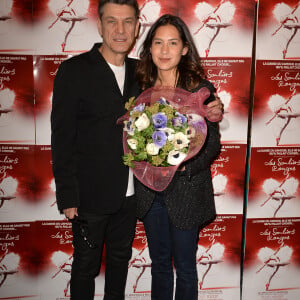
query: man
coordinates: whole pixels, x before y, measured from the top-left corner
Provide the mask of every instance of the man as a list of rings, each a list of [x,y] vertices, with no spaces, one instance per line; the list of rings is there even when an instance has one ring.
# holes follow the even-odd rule
[[[94,278],[98,275],[100,269],[102,250],[105,242],[106,251],[104,300],[123,299],[128,269],[128,262],[131,256],[131,247],[135,231],[135,203],[132,176],[128,176],[128,168],[122,164],[122,126],[116,126],[117,119],[125,113],[124,104],[131,96],[138,96],[139,90],[135,76],[135,60],[127,58],[127,54],[133,45],[139,29],[138,14],[138,3],[134,0],[100,0],[98,7],[99,18],[97,26],[104,43],[95,45],[90,51],[67,60],[62,63],[55,79],[53,93],[53,104],[51,117],[53,169],[56,185],[56,194],[58,207],[72,223],[74,252],[71,276],[71,299],[89,300],[94,298],[95,286]]]
[[[95,284],[94,280],[100,269],[102,252],[104,243],[106,251],[104,300],[124,299],[128,262],[131,256],[131,246],[134,236],[136,219],[135,215],[136,205],[134,197],[133,176],[122,162],[122,126],[116,126],[117,119],[125,113],[124,104],[131,96],[138,96],[139,89],[135,76],[135,60],[128,58],[127,54],[133,45],[139,29],[138,14],[139,14],[137,0],[100,0],[98,7],[99,18],[98,28],[103,40],[102,44],[96,44],[90,51],[74,57],[63,62],[60,67],[55,79],[53,93],[53,104],[51,117],[53,172],[56,184],[56,193],[58,208],[72,223],[74,253],[71,275],[71,300],[88,300],[94,298]],[[220,111],[220,101],[211,102],[210,113],[219,115]]]

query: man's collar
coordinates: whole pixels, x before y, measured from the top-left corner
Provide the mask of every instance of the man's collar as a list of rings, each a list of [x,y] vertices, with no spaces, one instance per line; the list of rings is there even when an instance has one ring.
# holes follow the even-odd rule
[[[104,62],[108,63],[107,62],[101,53],[100,54],[99,48],[101,47],[102,43],[95,43],[91,50],[90,49],[90,54],[93,61],[97,62],[102,61],[100,62]],[[128,59],[127,55],[125,58],[125,64]]]
[[[101,61],[105,61],[104,57],[102,55],[99,51],[100,46],[101,48],[102,43],[95,43],[91,50],[90,51],[90,55],[93,61],[97,62]]]

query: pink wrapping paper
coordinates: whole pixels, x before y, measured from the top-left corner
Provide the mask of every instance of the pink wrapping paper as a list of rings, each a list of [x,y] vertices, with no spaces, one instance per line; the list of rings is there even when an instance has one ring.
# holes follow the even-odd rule
[[[195,93],[191,93],[179,88],[159,87],[153,87],[144,91],[136,100],[135,105],[144,104],[147,106],[159,101],[161,97],[165,98],[173,108],[179,112],[188,116],[188,124],[192,126],[195,130],[195,136],[190,140],[189,149],[186,157],[181,164],[166,167],[156,167],[145,161],[138,162],[134,161],[135,168],[131,169],[138,180],[151,189],[157,191],[161,191],[165,190],[171,181],[180,165],[195,156],[201,149],[205,141],[207,133],[207,126],[204,118],[206,115],[207,107],[203,104],[210,94],[210,92],[205,86]],[[131,151],[127,143],[127,132],[123,131],[123,146],[125,155]],[[118,120],[118,123],[121,123],[129,118],[129,112]]]

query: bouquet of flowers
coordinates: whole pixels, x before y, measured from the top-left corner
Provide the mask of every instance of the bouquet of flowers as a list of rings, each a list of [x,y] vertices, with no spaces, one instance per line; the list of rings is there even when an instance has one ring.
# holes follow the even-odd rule
[[[124,164],[132,168],[134,174],[143,184],[156,191],[162,191],[168,186],[179,166],[185,161],[196,155],[204,144],[207,132],[206,123],[204,119],[206,115],[206,107],[203,103],[211,93],[205,86],[195,93],[191,93],[179,88],[153,87],[145,91],[136,99],[130,98],[125,107],[129,111],[117,121],[119,123],[123,122],[124,126],[123,132]]]

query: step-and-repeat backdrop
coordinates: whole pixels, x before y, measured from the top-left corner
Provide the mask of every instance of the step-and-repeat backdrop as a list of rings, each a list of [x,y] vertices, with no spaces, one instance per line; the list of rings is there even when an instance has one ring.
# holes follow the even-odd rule
[[[256,70],[252,124],[248,206],[247,208],[246,243],[245,259],[243,277],[243,300],[281,299],[291,299],[295,300],[300,298],[300,190],[299,182],[300,178],[300,41],[300,1],[263,0],[259,1],[258,14],[256,48]]]
[[[138,58],[140,47],[151,25],[161,14],[170,13],[180,16],[187,24],[194,38],[208,78],[215,86],[224,105],[224,117],[220,124],[222,150],[211,169],[218,217],[215,221],[200,232],[197,256],[199,299],[233,300],[242,298],[246,300],[295,300],[300,298],[300,124],[300,2],[296,0],[261,0],[258,4],[253,0],[240,1],[236,0],[139,0],[141,28],[138,40],[129,56]],[[69,287],[72,258],[72,233],[70,223],[56,210],[55,187],[51,168],[50,119],[53,81],[59,65],[64,59],[88,50],[101,39],[97,31],[97,0],[0,0],[0,260],[0,299],[70,299]],[[151,264],[143,224],[138,220],[126,290],[126,300],[150,300],[151,280]],[[102,271],[96,280],[96,299],[102,299],[104,279]],[[255,72],[255,85],[251,80]]]

